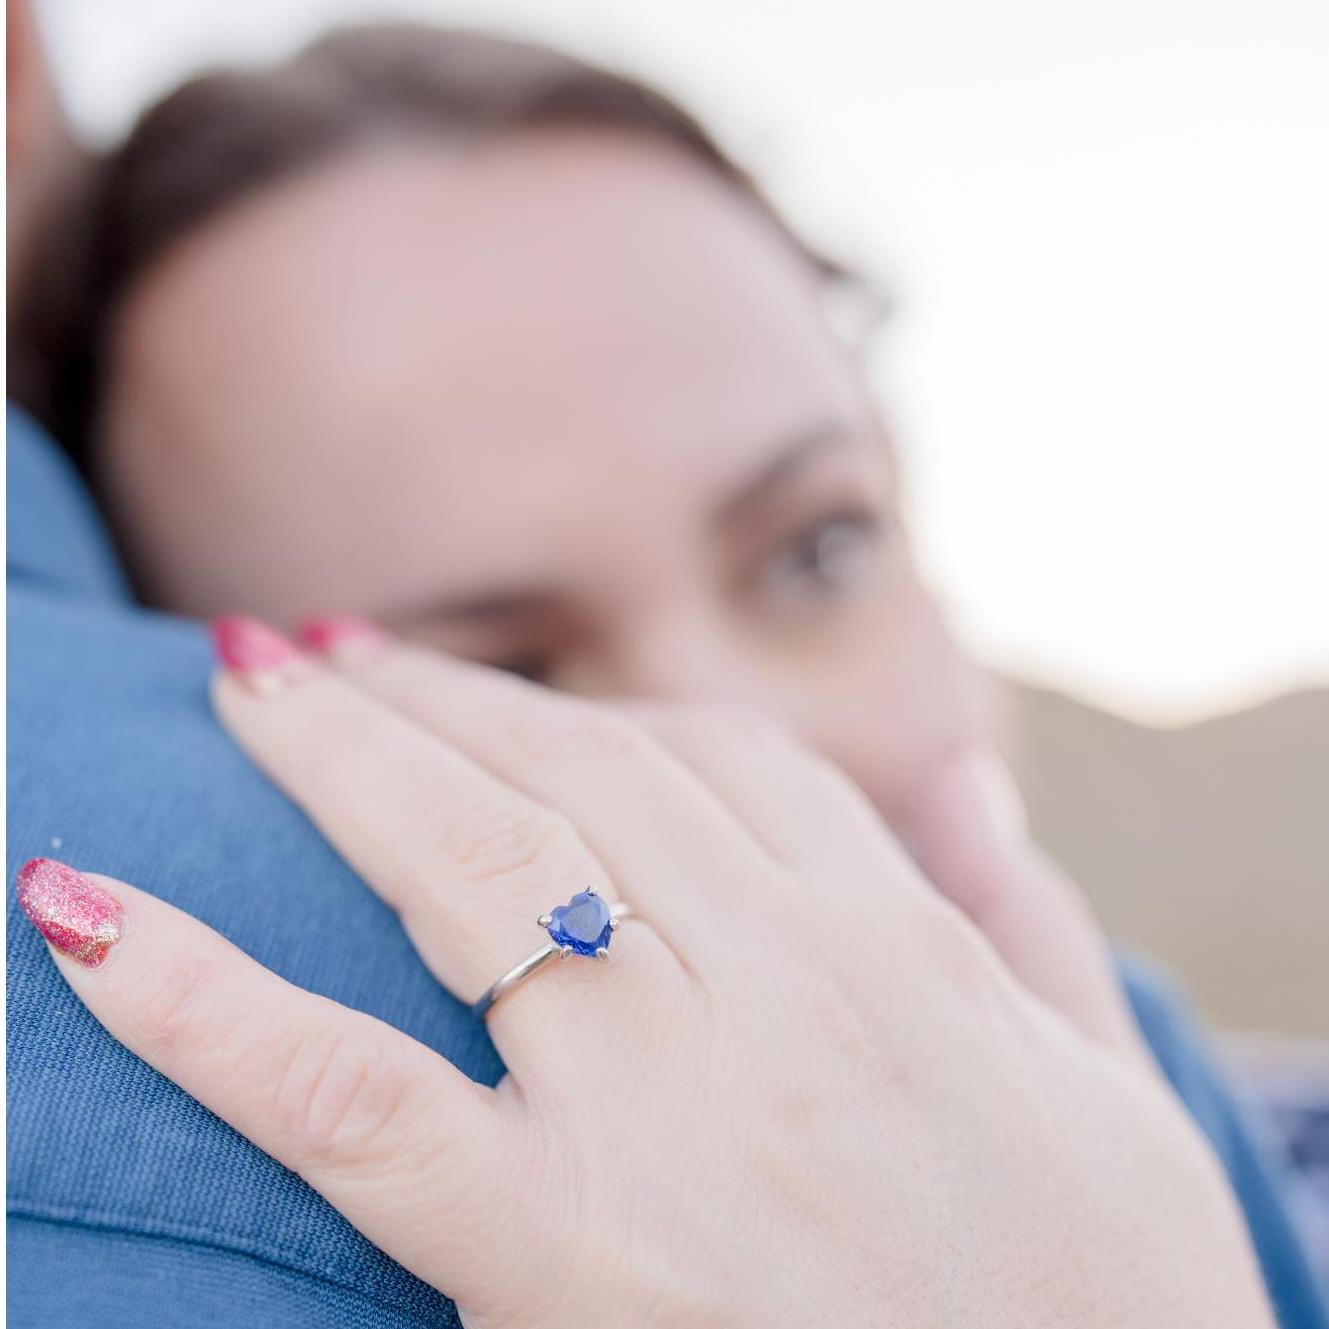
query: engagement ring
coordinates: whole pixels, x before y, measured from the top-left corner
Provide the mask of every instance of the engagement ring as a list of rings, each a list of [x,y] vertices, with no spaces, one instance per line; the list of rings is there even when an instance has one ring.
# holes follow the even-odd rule
[[[559,955],[566,959],[576,954],[604,961],[609,957],[608,947],[621,919],[631,915],[631,906],[621,903],[609,906],[592,886],[573,896],[567,904],[558,906],[536,920],[538,926],[546,930],[550,940],[492,984],[472,1008],[476,1017],[483,1017],[501,997],[554,956]]]

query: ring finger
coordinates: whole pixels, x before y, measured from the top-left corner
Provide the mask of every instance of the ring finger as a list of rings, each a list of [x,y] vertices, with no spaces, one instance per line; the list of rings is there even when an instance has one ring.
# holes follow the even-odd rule
[[[457,997],[473,1004],[493,981],[549,940],[534,919],[591,884],[611,902],[617,899],[615,883],[567,819],[509,786],[458,751],[307,657],[259,623],[228,620],[217,627],[219,653],[229,668],[216,679],[213,702],[225,725],[262,768],[297,802],[366,881],[397,911],[426,964]],[[623,928],[625,962],[588,969],[584,963],[557,965],[558,975],[537,974],[496,1008],[489,1023],[503,1057],[520,1080],[524,1068],[549,1061],[540,1048],[551,1009],[578,1021],[635,1005],[643,988],[687,983],[678,961],[658,931],[628,920]]]

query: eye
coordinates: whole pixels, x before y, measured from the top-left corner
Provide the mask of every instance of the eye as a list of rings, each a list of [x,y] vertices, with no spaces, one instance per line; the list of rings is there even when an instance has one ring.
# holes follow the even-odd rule
[[[764,591],[786,601],[813,598],[825,599],[854,592],[871,577],[886,524],[880,513],[865,508],[853,508],[833,512],[800,529],[773,553],[760,570],[759,581]]]

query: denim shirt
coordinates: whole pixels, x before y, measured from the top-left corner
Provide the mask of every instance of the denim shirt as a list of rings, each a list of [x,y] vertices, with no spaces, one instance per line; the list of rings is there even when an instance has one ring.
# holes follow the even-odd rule
[[[394,916],[323,840],[304,815],[241,754],[212,718],[207,698],[211,654],[199,625],[137,608],[130,596],[95,509],[65,459],[20,413],[8,420],[9,876],[29,857],[49,855],[132,882],[187,910],[290,981],[391,1022],[485,1084],[497,1083],[503,1068],[483,1028],[423,967]],[[16,1329],[168,1325],[176,1329],[255,1329],[259,1326],[443,1327],[459,1325],[454,1305],[371,1245],[308,1186],[114,1041],[73,997],[9,891],[8,902],[8,1270],[10,1322]],[[1132,969],[1123,978],[1141,1024],[1166,1073],[1216,1147],[1242,1203],[1283,1329],[1326,1329],[1327,1320],[1283,1206],[1278,1179],[1162,984]]]

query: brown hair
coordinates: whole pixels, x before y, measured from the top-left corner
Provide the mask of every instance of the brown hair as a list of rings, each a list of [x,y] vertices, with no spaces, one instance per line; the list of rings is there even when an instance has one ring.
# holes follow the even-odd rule
[[[67,229],[49,235],[27,298],[15,313],[9,365],[13,394],[46,424],[86,471],[94,428],[102,341],[115,305],[140,275],[182,236],[242,198],[278,180],[360,145],[411,134],[430,134],[465,140],[535,127],[577,123],[618,128],[668,141],[701,160],[765,212],[806,260],[830,282],[849,274],[795,236],[751,179],[686,110],[638,80],[539,44],[476,32],[405,23],[339,28],[284,63],[256,70],[214,72],[194,78],[145,112],[121,147],[94,163],[82,196],[67,209]]]

